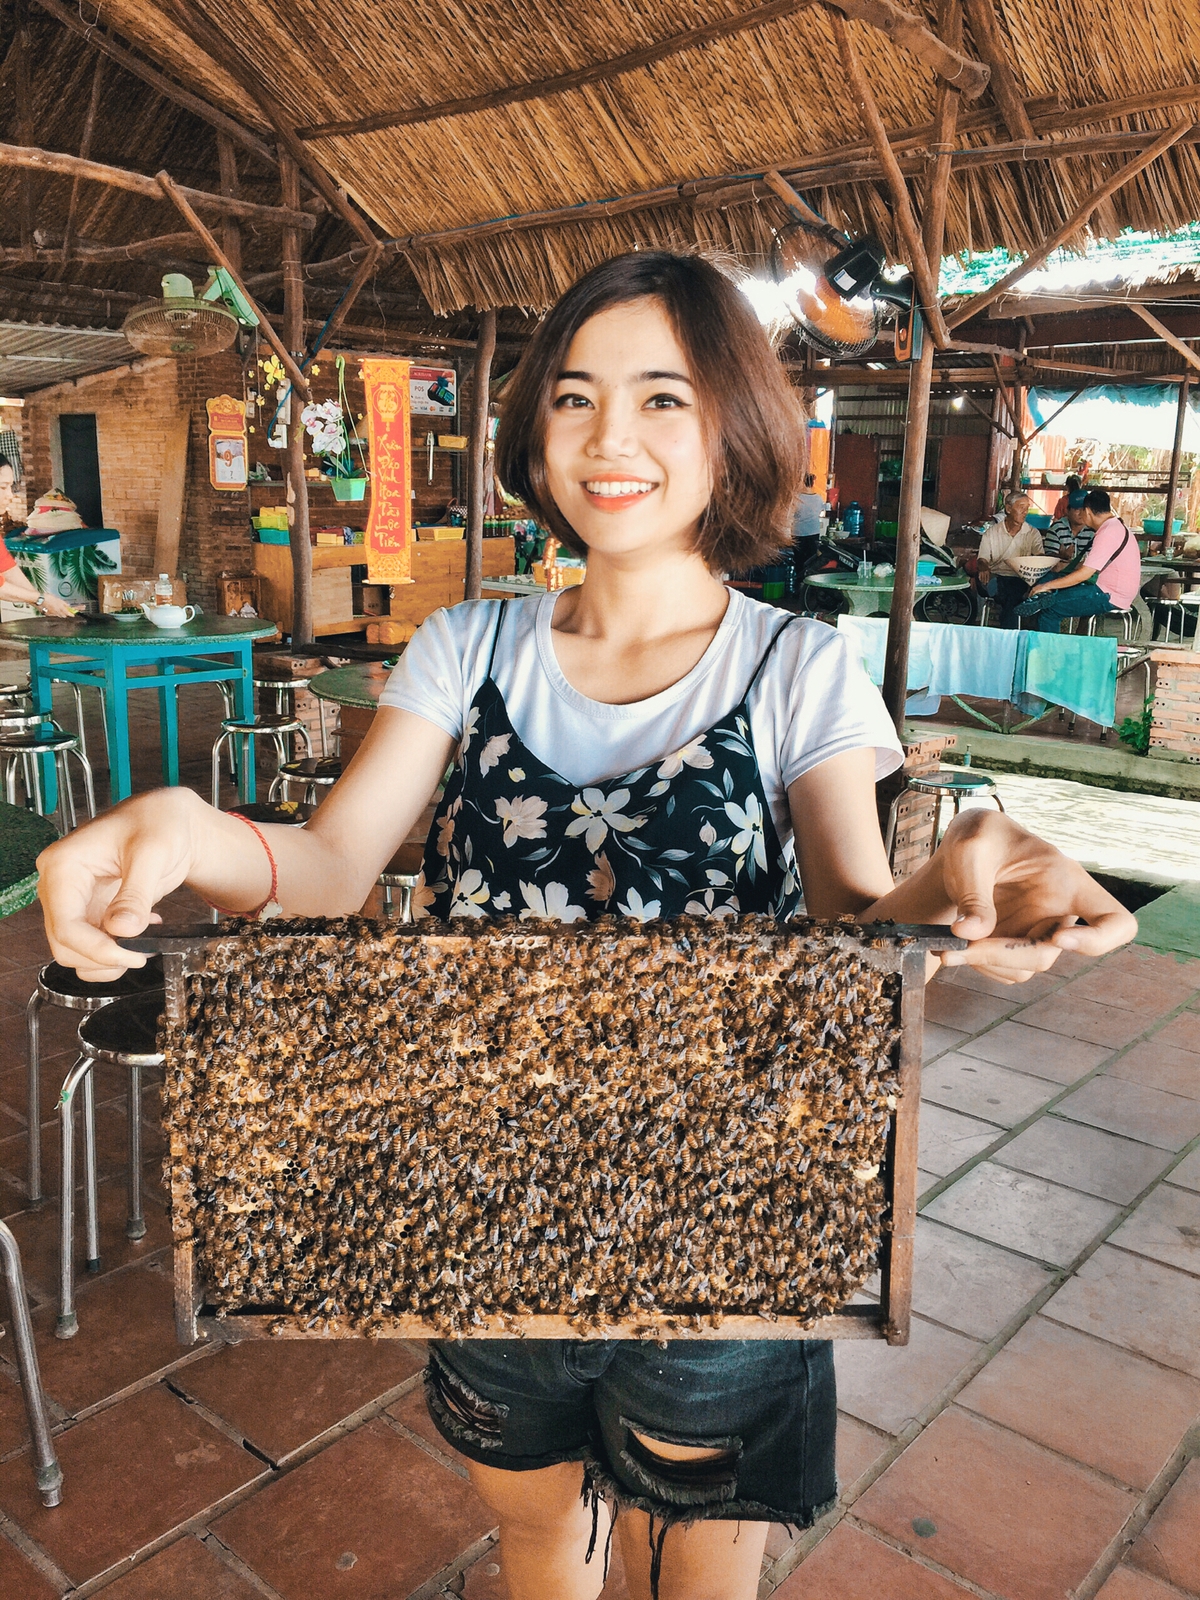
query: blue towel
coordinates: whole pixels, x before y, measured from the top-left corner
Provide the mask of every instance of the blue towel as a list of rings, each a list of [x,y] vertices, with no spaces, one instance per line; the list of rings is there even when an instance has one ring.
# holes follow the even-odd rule
[[[1019,641],[1013,696],[1021,710],[1034,716],[1042,713],[1047,702],[1062,706],[1102,726],[1111,727],[1115,721],[1117,672],[1117,639],[1110,637],[1083,637],[1024,631],[1013,636]]]
[[[942,695],[966,695],[995,700],[1007,700],[1012,696],[1018,637],[1016,631],[914,622],[911,626],[906,708],[908,715],[936,715]],[[888,620],[841,616],[838,620],[839,630],[851,636],[869,674],[877,684],[882,682]]]
[[[843,615],[838,618],[838,630],[848,637],[872,681],[878,685],[883,681],[888,618],[865,618]],[[911,632],[907,684],[909,690],[927,687],[931,680],[932,668],[927,635],[932,631],[929,624],[914,624]]]

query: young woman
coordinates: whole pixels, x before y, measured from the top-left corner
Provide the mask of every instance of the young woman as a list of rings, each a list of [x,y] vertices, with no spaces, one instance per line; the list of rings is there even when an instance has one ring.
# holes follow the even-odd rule
[[[876,818],[874,782],[902,759],[881,700],[834,630],[748,600],[724,586],[723,573],[761,563],[784,541],[802,468],[799,418],[782,372],[743,297],[719,271],[699,260],[646,252],[611,261],[582,278],[539,327],[506,399],[497,460],[501,476],[589,566],[583,586],[516,603],[476,602],[436,613],[418,632],[387,687],[371,735],[306,829],[264,829],[277,867],[276,897],[288,915],[354,912],[459,753],[427,846],[421,911],[441,916],[632,917],[789,911],[797,904],[795,863],[809,913],[945,923],[974,944],[948,957],[1014,981],[1051,965],[1063,948],[1098,954],[1133,936],[1133,920],[1073,863],[998,814],[963,813],[927,868],[893,891]],[[430,1412],[500,1522],[504,1573],[512,1600],[592,1600],[602,1585],[601,1559],[589,1561],[599,1497],[623,1510],[617,1525],[632,1593],[670,1600],[750,1600],[770,1520],[806,1525],[834,1500],[835,1395],[830,1345],[819,1342],[544,1343],[485,1341],[434,1344],[429,1375]],[[161,897],[186,882],[216,904],[255,913],[271,896],[272,868],[259,837],[179,788],[134,799],[52,847],[40,860],[47,927],[56,957],[97,978],[140,962],[112,941],[144,929]]]

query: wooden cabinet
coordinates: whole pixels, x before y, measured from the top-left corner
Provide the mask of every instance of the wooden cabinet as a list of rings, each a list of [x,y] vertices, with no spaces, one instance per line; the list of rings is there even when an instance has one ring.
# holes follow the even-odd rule
[[[846,508],[855,500],[863,511],[863,531],[869,538],[874,536],[879,486],[879,438],[870,435],[841,433],[836,436],[833,473],[839,492],[838,507],[839,515],[844,518]]]

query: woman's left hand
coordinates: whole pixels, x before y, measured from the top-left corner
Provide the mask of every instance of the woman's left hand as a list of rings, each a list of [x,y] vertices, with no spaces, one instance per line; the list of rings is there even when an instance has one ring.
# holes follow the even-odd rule
[[[1052,966],[1064,949],[1096,958],[1135,938],[1138,922],[1076,862],[1000,813],[975,807],[955,817],[929,863],[893,893],[905,899],[914,894],[923,922],[947,922],[953,933],[970,941],[968,950],[942,952],[940,960],[947,966],[969,965],[1002,982],[1018,983]]]
[[[47,593],[42,595],[42,604],[40,608],[45,615],[64,618],[71,618],[75,616],[75,610],[70,604],[56,596]]]

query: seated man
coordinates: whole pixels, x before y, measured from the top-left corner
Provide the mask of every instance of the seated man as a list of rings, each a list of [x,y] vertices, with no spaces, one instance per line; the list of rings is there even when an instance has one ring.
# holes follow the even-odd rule
[[[1043,555],[1041,532],[1025,520],[1032,500],[1021,490],[1012,490],[1004,496],[1004,516],[997,516],[984,532],[980,545],[976,578],[980,591],[999,602],[999,627],[1012,629],[1018,626],[1015,608],[1026,596],[1029,588],[1011,563],[1014,558]]]
[[[1056,520],[1066,515],[1068,509],[1070,496],[1074,493],[1083,492],[1080,476],[1071,474],[1066,477],[1064,491],[1056,503],[1053,512],[1053,516]]]
[[[1082,490],[1073,490],[1067,497],[1067,507],[1065,515],[1057,516],[1043,535],[1044,554],[1058,557],[1061,566],[1065,566],[1074,556],[1086,553],[1093,539],[1093,533],[1086,520],[1086,505],[1087,493]]]
[[[1108,492],[1094,489],[1086,495],[1085,516],[1095,535],[1085,558],[1075,558],[1066,568],[1034,586],[1027,601],[1016,608],[1021,616],[1037,616],[1037,630],[1058,633],[1062,618],[1129,610],[1139,592],[1141,580],[1140,552],[1136,540],[1120,518],[1113,514]]]

